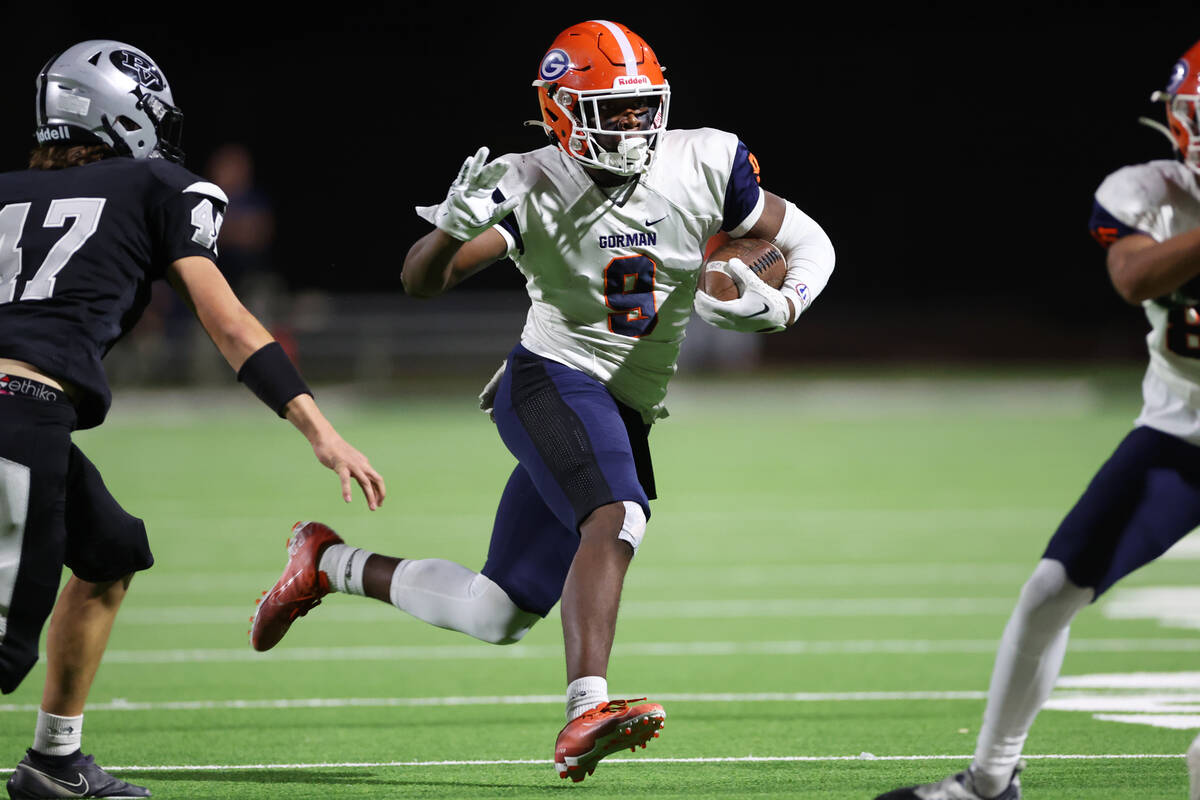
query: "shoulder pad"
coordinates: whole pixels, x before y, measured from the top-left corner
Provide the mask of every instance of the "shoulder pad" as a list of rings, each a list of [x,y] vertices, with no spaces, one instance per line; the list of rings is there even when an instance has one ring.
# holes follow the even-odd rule
[[[200,194],[218,201],[223,204],[228,205],[228,199],[223,190],[215,184],[205,180],[178,164],[164,159],[145,159],[144,161],[153,175],[162,183],[179,192]]]
[[[1095,200],[1118,219],[1137,228],[1146,215],[1156,213],[1159,208],[1169,201],[1172,185],[1187,177],[1185,167],[1176,161],[1160,160],[1121,168],[1107,176],[1096,191]]]
[[[220,187],[213,183],[205,181],[197,181],[184,188],[182,193],[191,193],[200,194],[218,200],[223,204],[228,205],[228,199],[226,195]]]
[[[718,154],[722,157],[731,156],[736,149],[739,140],[737,136],[731,133],[713,128],[701,128],[697,129],[670,129],[662,134],[660,147],[664,145],[669,148],[689,149],[699,154],[702,158],[710,154]]]
[[[507,153],[494,160],[507,163],[510,167],[497,185],[504,197],[515,197],[523,195],[548,175],[553,182],[561,172],[560,158],[557,146],[546,146],[537,150],[521,153]]]

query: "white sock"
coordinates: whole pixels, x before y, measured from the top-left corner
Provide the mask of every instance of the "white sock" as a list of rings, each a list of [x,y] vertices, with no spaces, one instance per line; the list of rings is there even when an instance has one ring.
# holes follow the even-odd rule
[[[1186,755],[1186,762],[1188,767],[1190,791],[1189,796],[1189,800],[1200,800],[1200,736],[1197,736],[1190,745]]]
[[[415,617],[436,626],[465,633],[483,641],[496,644],[511,644],[517,642],[541,617],[516,606],[504,590],[488,578],[454,562],[441,559],[407,559],[400,562],[393,573],[389,594],[392,604]]]
[[[1094,598],[1093,589],[1076,586],[1067,577],[1063,565],[1058,561],[1043,559],[1025,585],[1001,639],[989,689],[986,709],[975,752],[972,770],[978,792],[985,797],[995,797],[1008,786],[1034,719],[1051,692],[1059,674],[1067,644],[1070,620]]]
[[[567,688],[566,697],[566,716],[568,722],[577,718],[587,711],[599,704],[609,701],[607,682],[606,678],[597,676],[586,676],[571,682]]]
[[[364,595],[362,576],[365,564],[371,553],[361,549],[342,544],[332,544],[323,551],[317,568],[326,574],[329,579],[331,588],[334,591],[358,595]]]
[[[57,756],[68,755],[80,749],[83,715],[66,717],[50,714],[39,708],[32,749],[44,755]]]

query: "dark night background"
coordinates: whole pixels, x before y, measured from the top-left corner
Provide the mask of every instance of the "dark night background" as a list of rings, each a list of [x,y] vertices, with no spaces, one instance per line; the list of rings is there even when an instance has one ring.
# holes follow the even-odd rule
[[[647,5],[572,13],[552,5],[522,16],[508,6],[474,16],[468,7],[442,4],[436,8],[392,8],[310,18],[244,19],[229,9],[204,8],[205,22],[175,6],[168,24],[121,23],[97,7],[48,6],[11,27],[0,61],[0,102],[10,110],[0,141],[0,167],[20,168],[29,146],[35,73],[48,56],[84,38],[117,38],[141,47],[162,65],[184,114],[188,166],[199,172],[212,149],[229,140],[248,143],[279,214],[276,259],[292,289],[396,292],[407,246],[428,229],[411,207],[440,201],[463,158],[485,143],[494,154],[537,148],[544,139],[521,122],[538,116],[531,81],[541,56],[560,29],[592,16],[616,18],[645,37],[655,49],[672,85],[671,128],[714,126],[737,133],[761,160],[765,187],[794,201],[826,227],[838,251],[838,267],[827,291],[811,312],[816,350],[831,357],[928,356],[1030,357],[1046,349],[1065,357],[1139,355],[1144,327],[1140,310],[1124,306],[1108,285],[1101,250],[1086,233],[1092,192],[1107,173],[1124,164],[1172,156],[1165,137],[1135,122],[1140,115],[1163,117],[1148,95],[1163,86],[1176,58],[1200,37],[1200,12],[1193,6],[1046,5],[1033,10],[938,11],[934,6],[877,14],[794,4],[779,12],[714,22],[701,14]],[[522,285],[511,265],[499,263],[462,286],[462,291]]]

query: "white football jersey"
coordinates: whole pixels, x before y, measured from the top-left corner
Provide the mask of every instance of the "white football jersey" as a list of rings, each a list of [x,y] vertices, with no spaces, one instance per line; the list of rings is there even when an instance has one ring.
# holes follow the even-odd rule
[[[1143,385],[1143,408],[1137,422],[1200,445],[1200,308],[1186,303],[1177,293],[1168,298],[1144,301],[1143,307],[1152,329],[1146,337],[1150,362]],[[1195,175],[1179,161],[1158,160],[1117,170],[1105,179],[1095,193],[1095,206],[1091,226],[1094,235],[1105,244],[1130,233],[1143,233],[1160,242],[1200,226],[1200,186]]]
[[[664,131],[659,137],[651,168],[634,183],[611,190],[599,187],[577,162],[554,146],[502,157],[511,167],[498,186],[499,196],[521,198],[512,215],[497,226],[509,243],[508,255],[524,275],[531,304],[520,342],[530,351],[585,372],[605,384],[617,399],[642,413],[647,422],[667,415],[663,403],[689,319],[706,242],[721,230],[740,237],[756,222],[764,206],[754,159],[734,135],[713,129]]]

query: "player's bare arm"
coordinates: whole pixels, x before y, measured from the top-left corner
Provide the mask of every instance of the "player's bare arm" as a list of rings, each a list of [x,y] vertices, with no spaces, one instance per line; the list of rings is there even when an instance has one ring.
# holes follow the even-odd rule
[[[425,298],[439,295],[503,257],[507,250],[507,243],[501,234],[491,229],[464,243],[439,229],[435,229],[414,243],[406,255],[401,275],[401,279],[406,293],[412,296]]]
[[[503,161],[488,162],[488,147],[480,147],[475,154],[465,160],[441,205],[418,208],[418,213],[437,229],[418,240],[407,254],[402,272],[402,281],[407,293],[420,297],[437,296],[505,255],[507,251],[507,240],[492,227],[511,212],[520,198],[506,198],[497,191],[498,184],[510,167]]]
[[[273,337],[241,303],[218,268],[211,260],[198,256],[192,256],[174,261],[169,272],[169,279],[173,287],[190,307],[224,358],[236,371],[248,357],[263,346],[273,341]]]
[[[169,277],[172,285],[190,307],[224,358],[241,377],[252,357],[270,369],[287,356],[267,348],[276,341],[256,318],[243,306],[215,264],[205,257],[191,256],[176,261],[170,266]],[[339,476],[344,501],[352,501],[351,480],[356,481],[363,491],[369,508],[375,510],[383,501],[386,493],[383,479],[374,469],[364,455],[345,441],[323,415],[310,394],[303,392],[270,403],[280,415],[289,420],[308,440],[318,460]],[[261,397],[260,388],[251,386]],[[267,392],[272,389],[268,380]]]
[[[745,234],[745,238],[756,238],[771,241],[777,236],[783,223],[786,210],[786,200],[766,190],[763,191],[764,203],[763,210],[757,222]]]
[[[1200,274],[1200,227],[1159,242],[1146,234],[1133,234],[1120,238],[1110,246],[1107,256],[1107,268],[1114,287],[1123,299],[1132,304],[1139,304],[1145,300],[1167,295]]]
[[[369,509],[374,510],[384,501],[386,494],[384,479],[370,464],[367,457],[344,440],[324,416],[310,394],[299,394],[288,403],[285,416],[309,441],[316,457],[322,464],[336,473],[340,479],[343,500],[348,503],[352,501],[352,480],[358,483],[364,493]]]

